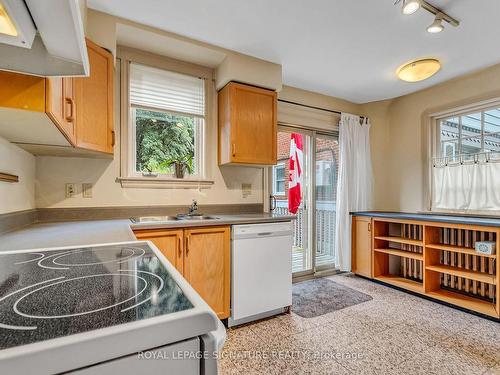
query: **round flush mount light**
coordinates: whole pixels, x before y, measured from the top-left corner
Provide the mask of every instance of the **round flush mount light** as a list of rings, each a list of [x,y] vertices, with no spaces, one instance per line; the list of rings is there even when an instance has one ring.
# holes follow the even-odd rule
[[[415,13],[421,6],[421,4],[419,0],[403,0],[403,5],[402,10],[403,14],[408,15]]]
[[[438,14],[439,15],[436,15],[435,19],[431,25],[427,27],[427,31],[430,33],[438,33],[442,31],[443,31],[444,27],[442,23],[442,16]]]
[[[407,63],[400,67],[397,71],[397,75],[399,79],[408,82],[418,82],[429,78],[435,74],[440,70],[441,66],[439,60],[435,59],[422,59]]]

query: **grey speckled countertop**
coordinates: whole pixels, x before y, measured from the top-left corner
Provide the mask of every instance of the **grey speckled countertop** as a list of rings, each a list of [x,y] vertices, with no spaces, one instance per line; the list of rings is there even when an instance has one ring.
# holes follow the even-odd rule
[[[28,249],[49,247],[80,246],[130,241],[136,240],[132,229],[152,229],[208,226],[262,223],[290,221],[295,219],[295,216],[273,216],[269,214],[260,214],[226,215],[212,215],[218,219],[202,221],[172,221],[149,224],[144,223],[134,224],[129,219],[115,220],[80,221],[45,223],[37,223],[23,229],[0,235],[0,251]]]
[[[443,214],[421,213],[412,213],[392,212],[370,211],[362,211],[360,212],[351,212],[351,215],[356,216],[364,216],[386,218],[413,220],[418,220],[436,222],[459,224],[479,225],[483,226],[500,227],[500,218],[495,217],[465,216]]]

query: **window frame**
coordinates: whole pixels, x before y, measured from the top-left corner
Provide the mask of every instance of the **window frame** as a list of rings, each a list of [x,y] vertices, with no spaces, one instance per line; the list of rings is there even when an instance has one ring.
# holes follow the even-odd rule
[[[284,183],[283,186],[283,191],[279,191],[275,188],[277,184],[273,184],[273,195],[280,196],[285,196],[286,194],[286,184],[287,180],[286,173],[286,163],[284,162],[280,162],[275,165],[272,168],[273,177],[271,181],[280,182],[282,181]],[[277,178],[273,178],[277,176],[278,167],[279,168],[283,168],[283,179],[278,180]]]
[[[216,94],[213,78],[214,70],[210,68],[127,47],[118,46],[116,67],[119,72],[120,110],[120,176],[116,180],[125,188],[167,188],[208,189],[215,183],[211,177],[211,167],[212,159],[208,152],[207,143],[213,137],[212,133],[216,127],[213,105]],[[156,174],[148,175],[135,171],[135,156],[136,149],[135,136],[132,132],[132,108],[129,96],[129,71],[130,63],[140,64],[177,73],[193,76],[204,80],[205,100],[205,114],[203,119],[204,123],[200,131],[200,136],[195,137],[196,147],[198,151],[197,159],[198,172],[194,175],[186,175],[183,179],[179,179],[169,174]],[[154,111],[185,115],[154,108],[143,108]]]
[[[427,152],[423,155],[426,155],[427,172],[424,178],[424,186],[426,187],[423,191],[423,197],[426,207],[423,209],[431,213],[458,214],[500,215],[500,211],[468,210],[456,210],[436,209],[432,206],[433,192],[433,175],[432,171],[433,167],[434,159],[437,155],[441,155],[440,143],[440,121],[447,118],[458,117],[468,114],[480,112],[485,112],[492,109],[500,108],[500,97],[491,97],[483,100],[479,99],[473,103],[465,104],[465,101],[456,106],[452,107],[451,106],[436,108],[432,110],[425,111],[422,118],[422,123],[424,126],[426,137],[426,141],[423,146]],[[483,140],[481,146],[483,151]],[[483,120],[484,115],[480,116]],[[484,125],[482,122],[482,131]]]

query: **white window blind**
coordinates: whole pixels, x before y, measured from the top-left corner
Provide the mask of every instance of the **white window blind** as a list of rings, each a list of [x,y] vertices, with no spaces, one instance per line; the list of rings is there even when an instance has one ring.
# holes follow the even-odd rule
[[[138,64],[130,63],[130,102],[131,106],[153,109],[157,109],[201,117],[205,117],[205,99],[204,80],[200,78],[155,68]]]

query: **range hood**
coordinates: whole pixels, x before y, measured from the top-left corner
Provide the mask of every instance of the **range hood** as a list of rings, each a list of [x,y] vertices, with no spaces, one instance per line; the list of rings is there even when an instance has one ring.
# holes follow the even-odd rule
[[[90,72],[79,0],[0,0],[0,70],[4,70],[39,76],[88,76]]]

